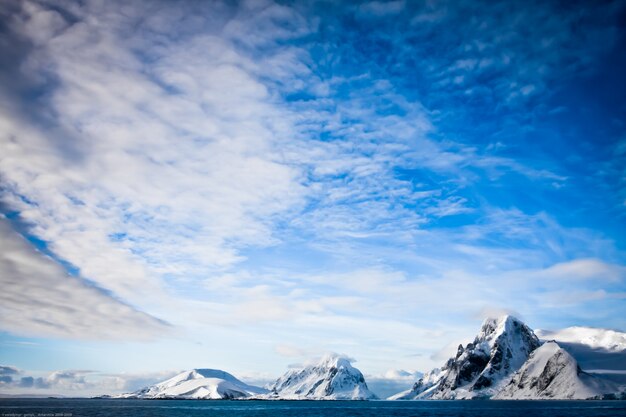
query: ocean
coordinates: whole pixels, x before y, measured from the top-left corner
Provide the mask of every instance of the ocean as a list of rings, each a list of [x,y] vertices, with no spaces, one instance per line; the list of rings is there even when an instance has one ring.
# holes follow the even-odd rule
[[[626,401],[368,401],[222,401],[200,400],[144,400],[84,399],[0,399],[0,417],[107,417],[111,416],[146,417],[194,417],[199,416],[226,417],[242,416],[315,417],[333,416],[382,417],[388,416],[401,417],[417,416],[486,417],[514,417],[617,416],[626,417]]]

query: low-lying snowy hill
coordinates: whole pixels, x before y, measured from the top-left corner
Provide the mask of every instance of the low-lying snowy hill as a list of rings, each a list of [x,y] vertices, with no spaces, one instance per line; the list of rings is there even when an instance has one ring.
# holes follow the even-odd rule
[[[183,372],[165,381],[145,388],[135,392],[118,396],[120,398],[163,399],[168,398],[191,399],[241,399],[263,394],[269,392],[262,388],[249,385],[239,380],[232,375],[224,371],[211,369],[194,369],[192,370]]]
[[[375,399],[376,397],[369,389],[361,372],[356,368],[352,366],[349,359],[336,355],[327,355],[318,363],[299,369],[290,370],[269,387],[271,393],[267,398],[290,399],[341,400],[360,400]]]

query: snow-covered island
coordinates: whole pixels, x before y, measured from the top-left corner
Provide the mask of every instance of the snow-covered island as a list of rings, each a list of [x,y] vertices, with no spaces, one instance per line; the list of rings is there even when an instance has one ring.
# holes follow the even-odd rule
[[[271,391],[270,398],[283,399],[360,400],[377,399],[376,395],[370,391],[361,372],[356,368],[352,366],[349,359],[336,355],[327,355],[318,363],[307,366],[301,369],[293,369],[287,372],[269,387]]]
[[[132,393],[124,394],[114,397],[118,398],[155,399],[241,399],[269,392],[262,388],[253,386],[246,384],[227,372],[213,369],[194,369],[192,370],[183,372],[167,380]]]
[[[575,356],[569,352],[574,340],[577,346],[586,346],[594,352],[608,352],[618,358],[626,358],[626,335],[615,331],[585,328],[569,328],[559,332],[539,331],[541,339],[529,326],[509,315],[494,319],[486,319],[474,340],[466,345],[460,345],[455,356],[447,360],[443,365],[424,374],[410,389],[391,396],[387,400],[474,399],[626,399],[626,384],[607,378],[602,374],[586,372],[581,368]],[[326,355],[321,360],[298,369],[291,369],[275,381],[264,388],[246,384],[227,372],[211,369],[197,369],[183,372],[167,380],[132,393],[119,395],[115,398],[158,399],[245,399],[268,400],[372,400],[378,398],[368,387],[364,375],[345,357],[337,355]],[[566,341],[558,341],[561,334]],[[545,336],[556,336],[547,341]]]

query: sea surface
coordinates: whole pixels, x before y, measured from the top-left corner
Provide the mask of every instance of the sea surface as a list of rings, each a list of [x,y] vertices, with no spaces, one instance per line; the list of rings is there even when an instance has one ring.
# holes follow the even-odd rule
[[[626,416],[626,401],[370,401],[234,401],[178,400],[54,399],[0,399],[0,417],[101,417],[118,416],[141,417],[250,416],[306,417],[341,416],[360,416],[367,417],[404,416],[501,417],[517,417],[604,416]]]

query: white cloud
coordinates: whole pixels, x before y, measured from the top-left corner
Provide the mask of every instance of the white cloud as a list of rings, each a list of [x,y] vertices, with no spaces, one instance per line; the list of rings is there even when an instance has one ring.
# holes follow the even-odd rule
[[[423,374],[417,371],[411,371],[400,369],[389,369],[382,375],[364,375],[369,388],[380,398],[383,399],[387,398],[402,391],[409,389]]]
[[[170,41],[154,46],[138,32],[126,38],[111,28],[127,25],[134,17],[116,13],[115,8],[100,10],[80,9],[79,21],[31,53],[25,69],[29,74],[48,74],[57,80],[46,100],[62,133],[40,130],[9,107],[1,122],[3,151],[0,167],[8,185],[3,198],[31,226],[30,232],[49,243],[50,251],[80,269],[80,273],[127,300],[146,304],[161,285],[157,277],[167,274],[188,277],[230,266],[241,259],[237,249],[250,245],[264,246],[272,243],[272,217],[302,203],[304,189],[300,184],[300,172],[282,161],[279,145],[285,138],[285,121],[273,105],[266,87],[255,78],[259,63],[240,55],[229,41],[203,34],[189,38],[183,47]],[[23,21],[37,23],[33,6],[23,9]],[[167,10],[153,12],[152,19],[166,19]],[[139,47],[147,57],[140,59],[131,50]],[[102,20],[92,20],[90,14],[102,11]]]
[[[279,344],[275,346],[275,350],[280,356],[289,357],[302,357],[310,355],[310,352],[307,352],[306,350],[290,344]]]
[[[283,41],[309,35],[317,26],[294,9],[269,2],[249,2],[233,10],[223,5],[207,16],[186,9],[128,7],[121,14],[114,4],[66,5],[74,18],[60,23],[61,15],[26,1],[14,29],[23,37],[38,42],[23,64],[22,73],[42,84],[36,86],[47,90],[41,101],[42,110],[33,121],[14,107],[7,107],[0,122],[3,151],[0,169],[7,181],[2,198],[30,227],[29,232],[48,242],[50,251],[78,268],[81,274],[124,299],[149,310],[162,301],[164,279],[189,281],[224,272],[244,259],[242,252],[249,247],[264,247],[280,243],[276,223],[289,224],[288,238],[300,233],[314,233],[319,249],[328,241],[409,235],[432,219],[472,212],[468,200],[441,186],[426,188],[396,177],[396,167],[427,169],[452,174],[460,179],[465,166],[495,168],[504,165],[523,172],[523,167],[503,158],[480,157],[474,150],[455,143],[440,143],[426,138],[433,129],[428,112],[418,103],[403,98],[389,81],[364,74],[351,78],[320,79],[313,70],[315,65],[305,47],[285,46]],[[330,103],[323,95],[301,107],[298,103],[284,103],[279,92],[307,90],[309,84],[323,90],[354,85],[351,96]],[[405,116],[379,113],[388,107],[401,109]],[[45,114],[53,118],[53,128],[40,127]],[[334,141],[317,141],[321,133],[332,134]],[[39,26],[51,39],[34,34]],[[172,33],[164,30],[165,26],[178,28]]]
[[[274,227],[277,220],[289,221],[296,231],[310,231],[321,237],[362,237],[414,229],[425,221],[424,215],[403,206],[417,199],[438,199],[438,194],[415,189],[409,181],[393,179],[393,168],[411,140],[423,144],[424,157],[433,159],[441,153],[437,145],[423,136],[431,127],[424,109],[417,103],[409,103],[385,80],[368,80],[359,97],[341,103],[338,113],[322,108],[305,116],[309,123],[318,121],[340,139],[333,142],[315,141],[304,133],[298,108],[282,104],[271,87],[281,80],[314,79],[304,63],[309,54],[292,46],[258,57],[238,44],[242,36],[271,49],[276,42],[308,33],[312,28],[291,9],[269,4],[240,7],[235,17],[224,22],[223,31],[163,33],[167,20],[181,17],[167,8],[151,10],[129,8],[123,13],[105,4],[70,8],[75,20],[55,24],[54,37],[31,50],[22,70],[49,90],[42,100],[48,114],[54,115],[54,128],[48,129],[10,105],[0,120],[3,152],[0,169],[7,182],[1,197],[28,227],[28,232],[45,241],[53,254],[76,267],[80,274],[125,301],[147,311],[170,310],[181,302],[168,300],[167,283],[190,282],[227,270],[243,259],[240,251],[251,246],[263,247],[277,243]],[[278,320],[290,314],[316,314],[330,310],[350,308],[359,300],[347,297],[308,298],[311,294],[276,293],[268,287],[248,285],[244,293],[247,303],[233,303],[234,314],[226,319]],[[44,10],[34,3],[25,3],[16,32],[30,40]],[[370,93],[405,109],[408,117],[380,116],[369,101]],[[437,216],[463,211],[463,200],[447,198]],[[240,32],[243,23],[249,32],[254,26],[264,30],[262,40]],[[140,30],[129,32],[129,25],[141,16]],[[55,81],[53,85],[44,84],[47,76]]]
[[[42,253],[38,252],[19,235],[12,230],[5,218],[0,218],[0,281],[3,289],[0,295],[1,329],[16,334],[33,336],[64,337],[79,339],[150,339],[168,332],[167,324],[145,313],[139,311],[113,298],[105,292],[75,277],[68,276],[64,268]]]
[[[510,315],[515,317],[523,321],[525,320],[524,316],[518,312],[510,308],[494,306],[485,306],[476,313],[475,317],[479,319],[496,318],[500,317],[504,315]]]
[[[13,375],[18,373],[19,372],[17,368],[10,366],[0,366],[0,376]]]
[[[578,259],[553,265],[542,272],[546,277],[551,278],[567,280],[588,280],[612,282],[618,282],[626,280],[626,267],[614,264],[609,264],[598,259],[589,258],[591,259]]]

